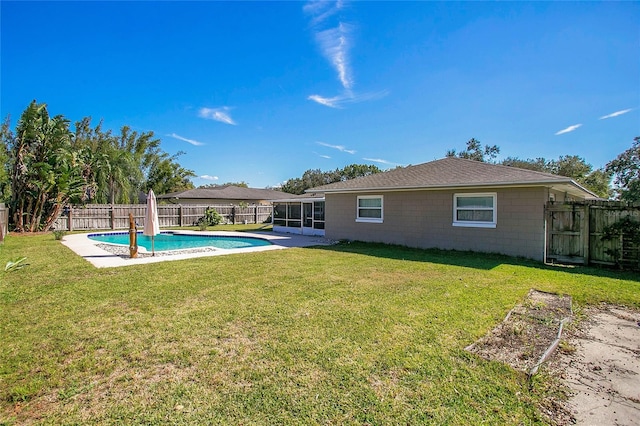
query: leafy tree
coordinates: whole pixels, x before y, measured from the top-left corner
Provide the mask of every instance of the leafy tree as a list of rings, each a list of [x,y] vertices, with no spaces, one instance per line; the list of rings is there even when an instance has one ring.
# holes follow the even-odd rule
[[[85,190],[89,202],[103,203],[130,202],[132,193],[137,193],[134,183],[140,180],[140,171],[136,169],[136,164],[134,160],[134,155],[128,147],[121,146],[119,139],[109,131],[103,132],[100,124],[93,129],[87,127],[91,120],[86,118],[81,122],[76,124],[76,132],[75,143],[76,147],[82,154],[85,161],[85,168],[84,172],[87,177],[87,186]]]
[[[499,164],[521,168],[569,177],[586,188],[590,190],[600,197],[607,198],[611,195],[610,182],[612,174],[602,169],[593,170],[592,165],[586,162],[585,159],[575,155],[560,156],[557,160],[547,160],[543,158],[530,159],[524,160],[512,157],[508,157]]]
[[[612,194],[609,183],[611,179],[611,171],[600,169],[596,170],[581,157],[573,155],[560,156],[557,160],[548,160],[541,157],[523,160],[516,157],[507,157],[498,164],[569,177],[601,197],[607,198]],[[446,156],[464,158],[484,162],[494,162],[501,149],[495,145],[491,146],[487,145],[483,147],[479,141],[473,138],[467,142],[466,150],[457,153],[454,149],[447,151]]]
[[[535,159],[531,159],[523,160],[516,157],[506,157],[500,164],[508,166],[537,171],[551,173],[551,167],[549,163],[546,159],[539,157]]]
[[[342,181],[353,179],[381,172],[381,171],[378,167],[374,165],[358,164],[351,164],[338,171],[336,169]]]
[[[189,179],[196,176],[193,171],[183,168],[177,161],[178,157],[185,153],[181,151],[175,155],[170,157],[167,154],[159,155],[152,161],[147,178],[146,187],[153,189],[155,193],[162,194],[181,191],[194,188],[193,184]]]
[[[152,165],[162,154],[160,147],[160,139],[155,139],[153,131],[140,133],[133,131],[127,126],[123,126],[117,141],[116,149],[113,153],[113,160],[117,167],[112,169],[113,173],[109,185],[111,202],[125,203],[138,202],[139,194],[145,190],[146,178]]]
[[[607,164],[606,171],[610,173],[614,176],[615,189],[617,197],[623,201],[634,202],[640,201],[640,137],[635,137],[631,147],[620,154],[613,160]]]
[[[549,163],[550,173],[562,176],[570,177],[579,182],[584,180],[584,179],[592,170],[592,166],[586,162],[583,158],[575,155],[568,155],[564,156],[560,156],[557,161],[552,161]]]
[[[81,152],[85,162],[84,172],[87,183],[84,193],[86,201],[100,203],[123,203],[138,202],[140,192],[145,194],[150,187],[158,194],[194,188],[190,178],[195,176],[194,172],[181,167],[177,160],[182,151],[171,157],[160,149],[160,141],[154,138],[153,132],[138,133],[125,126],[120,130],[120,134],[116,136],[110,131],[102,131],[102,122],[92,128],[90,118],[85,118],[76,124],[74,147]]]
[[[495,159],[500,152],[500,148],[496,145],[490,146],[486,144],[483,148],[480,142],[474,138],[471,138],[466,145],[466,149],[458,153],[453,149],[447,151],[446,156],[449,157],[456,157],[468,159],[483,162],[494,162]]]
[[[105,177],[103,173],[104,169],[103,146],[108,143],[105,140],[107,136],[102,131],[102,121],[95,128],[91,128],[91,118],[85,117],[79,122],[75,122],[75,130],[72,140],[72,147],[80,154],[83,159],[83,176],[85,180],[85,186],[79,199],[73,200],[76,203],[83,201],[95,202],[99,188],[105,185]],[[103,203],[107,201],[102,200]]]
[[[49,230],[65,206],[70,203],[89,202],[108,203],[122,203],[137,202],[139,194],[147,191],[149,187],[160,193],[192,188],[191,178],[195,173],[180,166],[177,159],[181,152],[171,157],[160,149],[160,140],[154,137],[153,132],[138,133],[127,126],[122,127],[119,134],[103,130],[101,121],[95,128],[88,117],[76,123],[75,132],[70,131],[69,121],[61,115],[50,117],[46,105],[33,101],[25,110],[18,121],[15,133],[11,131],[8,116],[0,129],[0,163],[0,200],[10,203],[15,228],[20,231],[32,231]]]
[[[309,169],[303,173],[302,178],[292,178],[288,180],[283,184],[282,189],[283,192],[294,194],[303,194],[305,190],[316,186],[320,186],[330,182],[326,182],[326,174],[319,169]]]
[[[591,172],[580,181],[577,183],[579,183],[596,194],[600,197],[605,198],[611,198],[613,192],[610,184],[612,175],[604,169],[596,169]]]
[[[361,165],[353,164],[344,167],[343,169],[337,169],[333,171],[322,172],[320,169],[312,169],[305,171],[302,177],[289,179],[281,188],[283,192],[294,194],[303,194],[307,189],[332,183],[348,180],[381,172],[381,171],[376,165]]]
[[[242,181],[240,182],[228,182],[220,184],[214,183],[212,183],[204,185],[199,186],[198,188],[214,188],[224,186],[234,186],[238,187],[249,188],[249,184],[246,182]]]
[[[77,152],[72,149],[71,140],[72,134],[69,128],[69,121],[60,115],[50,118],[46,104],[39,104],[34,100],[22,114],[14,136],[10,131],[4,136],[9,141],[11,172],[11,205],[15,227],[19,231],[48,231],[70,200],[82,192],[84,181],[82,172],[83,164]]]
[[[558,160],[549,162],[550,173],[571,178],[575,181],[601,197],[606,198],[611,196],[610,182],[612,174],[603,169],[594,170],[591,164],[587,163],[584,158],[574,155],[567,155],[565,156],[560,156]]]

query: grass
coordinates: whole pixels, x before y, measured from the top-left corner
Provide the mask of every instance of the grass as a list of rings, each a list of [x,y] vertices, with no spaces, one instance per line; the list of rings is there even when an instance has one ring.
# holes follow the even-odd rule
[[[0,424],[546,424],[536,406],[557,390],[550,377],[541,376],[532,382],[507,366],[483,360],[462,350],[493,327],[533,288],[570,294],[579,305],[607,302],[640,307],[640,279],[637,275],[587,268],[553,268],[514,258],[470,253],[416,250],[394,246],[354,243],[318,248],[281,250],[97,270],[49,235],[9,236],[0,248],[0,263],[26,256],[27,266],[0,275]]]

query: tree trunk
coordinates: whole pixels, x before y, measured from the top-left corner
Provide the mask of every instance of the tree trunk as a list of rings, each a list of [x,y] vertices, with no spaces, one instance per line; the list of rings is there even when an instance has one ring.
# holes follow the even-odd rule
[[[63,204],[56,202],[52,211],[47,218],[44,224],[43,232],[48,232],[51,228],[60,215],[63,209]]]
[[[23,209],[24,200],[21,199],[21,200],[20,204],[16,204],[14,214],[14,220],[15,226],[17,231],[22,232],[24,231],[23,226],[24,228],[24,222],[23,217],[24,207]]]
[[[28,232],[28,227],[31,221],[31,216],[30,212],[32,212],[33,202],[33,198],[29,198],[27,205],[25,210],[24,207],[22,211],[23,223],[23,231]]]
[[[41,191],[36,200],[36,204],[33,209],[32,212],[30,230],[32,232],[38,232],[42,216],[48,198],[46,191]]]
[[[69,203],[69,196],[62,196],[62,194],[58,194],[56,202],[52,211],[47,219],[45,223],[45,231],[50,230],[54,223],[57,221],[63,210]]]

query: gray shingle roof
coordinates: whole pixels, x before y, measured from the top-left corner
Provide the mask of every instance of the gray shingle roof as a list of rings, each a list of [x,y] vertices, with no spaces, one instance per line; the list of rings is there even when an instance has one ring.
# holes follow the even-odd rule
[[[309,189],[308,192],[341,192],[377,190],[459,188],[466,187],[517,186],[562,186],[565,191],[569,186],[583,197],[592,198],[596,195],[583,188],[570,178],[556,175],[513,167],[486,163],[453,157],[449,157],[417,165],[394,169],[389,171]]]
[[[179,198],[190,199],[219,199],[242,200],[273,200],[291,198],[292,194],[267,189],[247,188],[230,185],[210,188],[199,188],[178,192],[160,195],[156,198],[163,199]]]

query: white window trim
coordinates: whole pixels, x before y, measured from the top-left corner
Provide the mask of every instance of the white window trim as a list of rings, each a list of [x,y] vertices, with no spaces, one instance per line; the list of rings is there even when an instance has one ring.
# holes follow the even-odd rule
[[[384,199],[382,195],[365,195],[363,196],[357,196],[356,205],[356,222],[369,223],[383,223],[384,215]],[[359,199],[381,199],[381,205],[380,209],[381,213],[381,218],[360,218],[359,215],[360,206],[359,205]]]
[[[497,222],[497,193],[455,193],[453,199],[453,221],[452,226],[457,227],[465,227],[488,228],[496,228]],[[457,221],[457,199],[459,198],[470,197],[493,197],[493,217],[491,222],[479,221]]]

